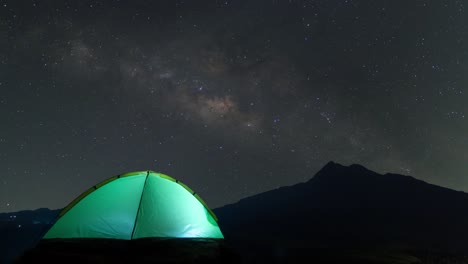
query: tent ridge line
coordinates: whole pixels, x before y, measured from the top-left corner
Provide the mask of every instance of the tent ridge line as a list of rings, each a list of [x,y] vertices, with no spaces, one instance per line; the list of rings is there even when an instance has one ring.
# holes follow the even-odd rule
[[[96,190],[102,186],[104,182],[108,182],[107,183],[111,182],[116,179],[117,179],[117,176],[114,176],[98,183],[89,188],[74,199],[63,208],[62,209],[59,214],[57,219],[61,217],[66,213],[72,208],[85,197]]]
[[[144,193],[145,188],[150,171],[147,171],[147,173],[144,184],[143,185],[142,190],[138,207],[137,212],[135,218],[134,224],[131,235],[130,240],[133,240],[134,233],[135,231],[138,218],[142,201],[142,200]]]

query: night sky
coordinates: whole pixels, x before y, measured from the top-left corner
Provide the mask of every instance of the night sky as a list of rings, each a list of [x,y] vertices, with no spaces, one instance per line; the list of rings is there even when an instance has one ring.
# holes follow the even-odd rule
[[[308,180],[331,159],[346,165],[358,163],[381,173],[390,172],[411,175],[419,179],[458,190],[468,191],[468,14],[463,1],[407,1],[297,0],[243,1],[25,1],[0,1],[0,211],[63,207],[83,191],[104,179],[130,171],[153,170],[167,174],[189,185],[213,208],[268,190]]]

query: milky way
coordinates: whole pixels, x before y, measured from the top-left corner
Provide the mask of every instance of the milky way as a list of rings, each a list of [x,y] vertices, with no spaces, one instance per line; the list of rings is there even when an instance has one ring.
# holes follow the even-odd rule
[[[125,1],[1,1],[0,10],[0,166],[0,211],[10,211],[43,207],[60,208],[98,181],[126,172],[149,169],[168,174],[192,187],[212,207],[217,207],[263,191],[308,180],[329,160],[347,164],[358,163],[382,173],[389,172],[408,174],[428,182],[468,192],[468,76],[468,20],[463,1],[271,1],[150,1],[131,4]]]

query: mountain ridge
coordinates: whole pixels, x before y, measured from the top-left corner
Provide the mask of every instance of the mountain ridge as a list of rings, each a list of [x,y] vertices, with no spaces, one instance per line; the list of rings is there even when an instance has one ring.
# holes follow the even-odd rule
[[[428,252],[448,252],[468,255],[468,228],[465,227],[468,222],[468,193],[428,183],[410,176],[391,173],[380,174],[358,164],[346,166],[330,161],[307,181],[271,190],[241,199],[237,202],[214,209],[227,242],[245,255],[255,255],[261,250],[263,255],[286,254],[297,248],[309,250],[347,248],[373,248],[413,250]],[[7,213],[0,213],[0,230],[4,239],[0,239],[1,248],[7,252],[0,252],[1,261],[15,257],[24,250],[34,245],[40,238],[40,234],[50,226],[61,209],[53,210],[45,208]]]
[[[312,184],[323,184],[330,185],[326,187],[332,187],[338,185],[337,181],[344,181],[347,183],[356,184],[357,180],[368,180],[395,181],[403,181],[409,184],[420,184],[423,186],[429,187],[430,186],[441,190],[445,190],[462,194],[467,194],[466,192],[454,190],[449,188],[437,185],[421,180],[409,175],[405,175],[394,173],[389,173],[381,174],[368,169],[360,164],[353,164],[346,166],[340,164],[333,161],[330,161],[323,167],[311,178],[304,182],[300,182],[289,186],[284,186],[247,197],[243,198],[236,202],[224,205],[213,210],[221,210],[223,208],[238,204],[241,204],[253,199],[258,196],[269,195],[270,193],[283,192],[292,188],[296,188],[303,189]]]
[[[348,247],[352,245],[361,247],[404,248],[414,250],[426,250],[467,252],[468,230],[465,225],[468,221],[468,194],[428,183],[410,176],[389,173],[379,174],[359,165],[344,166],[330,161],[308,181],[294,185],[280,188],[245,198],[236,203],[221,207],[214,210],[218,217],[220,225],[228,240],[248,251],[242,244],[249,241],[254,245],[269,243],[291,244],[299,241],[308,247]]]

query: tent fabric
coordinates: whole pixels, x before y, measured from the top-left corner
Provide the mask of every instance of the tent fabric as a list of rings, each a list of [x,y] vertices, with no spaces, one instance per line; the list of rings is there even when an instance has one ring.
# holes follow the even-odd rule
[[[125,174],[108,179],[91,188],[78,197],[62,210],[57,221],[45,235],[44,239],[94,238],[117,239],[129,240],[143,238],[208,238],[223,239],[223,235],[217,223],[217,218],[200,197],[184,184],[166,175],[150,171],[142,171]]]

